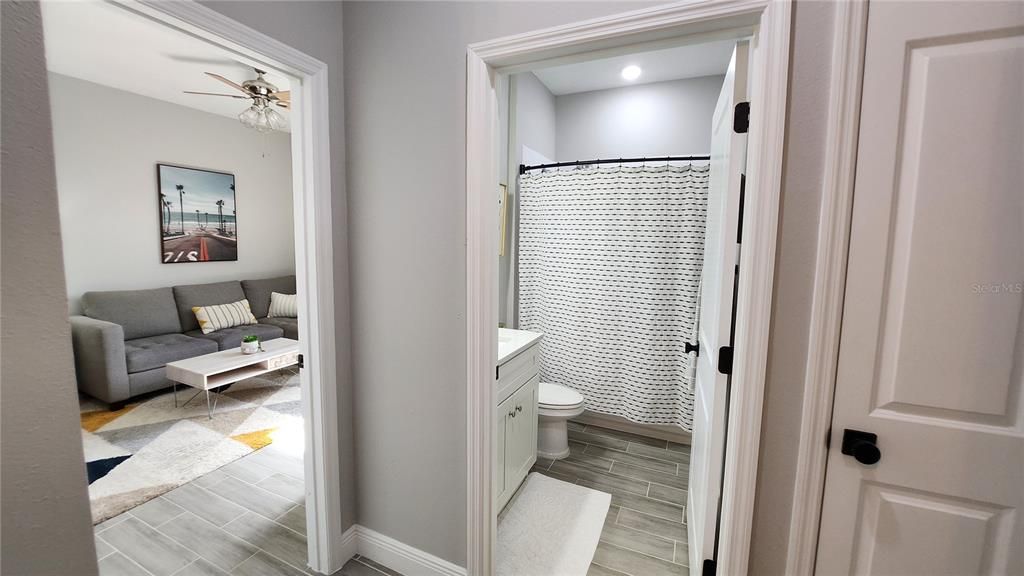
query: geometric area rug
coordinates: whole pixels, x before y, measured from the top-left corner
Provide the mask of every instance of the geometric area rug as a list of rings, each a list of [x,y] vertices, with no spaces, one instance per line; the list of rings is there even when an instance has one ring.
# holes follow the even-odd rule
[[[178,385],[179,407],[175,408],[172,390],[146,397],[117,411],[107,410],[105,405],[85,396],[80,401],[82,437],[89,481],[89,492],[94,525],[108,519],[212,471],[275,441],[301,442],[303,435],[299,373],[295,366],[235,383],[219,396],[212,420],[208,419],[205,399],[202,395],[181,407],[197,390],[187,386]]]

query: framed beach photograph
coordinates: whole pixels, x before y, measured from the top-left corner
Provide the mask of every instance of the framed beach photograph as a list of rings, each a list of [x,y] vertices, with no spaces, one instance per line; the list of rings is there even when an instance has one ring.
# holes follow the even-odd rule
[[[161,247],[161,262],[166,263],[237,261],[237,225],[235,197],[235,176],[229,173],[164,164],[157,164],[158,188],[158,205],[160,213]]]

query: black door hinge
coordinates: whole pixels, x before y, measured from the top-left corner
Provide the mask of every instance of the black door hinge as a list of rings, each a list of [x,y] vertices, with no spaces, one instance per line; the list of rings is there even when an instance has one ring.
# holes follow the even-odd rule
[[[826,433],[825,444],[826,450],[830,449],[831,437],[831,429],[832,428],[828,429]]]
[[[705,559],[703,562],[701,576],[715,576],[717,567],[715,560],[711,559]]]
[[[304,368],[304,358],[302,354],[298,354],[298,368],[300,369]]]
[[[735,105],[734,114],[734,133],[747,133],[749,128],[749,117],[750,109],[749,102],[740,102]]]
[[[496,366],[495,375],[495,380],[501,379],[500,378],[500,366]]]
[[[700,352],[699,343],[695,343],[686,342],[684,345],[684,353],[688,354],[693,351],[699,357]]]
[[[718,371],[723,374],[731,376],[733,363],[733,350],[732,346],[724,346],[720,348],[718,358]]]

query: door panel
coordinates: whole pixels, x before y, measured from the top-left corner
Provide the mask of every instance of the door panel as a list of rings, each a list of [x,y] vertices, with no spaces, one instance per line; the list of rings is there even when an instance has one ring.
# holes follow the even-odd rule
[[[730,345],[733,309],[733,292],[736,265],[740,186],[745,164],[746,134],[735,134],[733,126],[735,104],[746,100],[748,42],[737,43],[713,116],[711,154],[704,260],[701,279],[700,323],[698,328],[699,354],[697,360],[688,504],[686,508],[690,566],[700,566],[705,559],[713,559],[726,427],[726,395],[729,377],[718,372],[718,358],[721,347]]]
[[[817,574],[1024,574],[1024,531],[1021,527],[1024,496],[1024,422],[1021,408],[1024,349],[1024,124],[1024,3],[947,3],[873,2],[869,12],[856,183],[841,344],[817,563]],[[882,455],[879,464],[865,466],[838,450],[845,428],[874,432]]]

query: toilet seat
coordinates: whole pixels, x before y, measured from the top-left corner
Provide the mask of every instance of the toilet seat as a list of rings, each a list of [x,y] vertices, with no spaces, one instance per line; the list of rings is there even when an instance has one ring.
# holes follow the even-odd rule
[[[538,392],[538,406],[547,411],[565,410],[570,411],[575,410],[582,406],[584,398],[580,393],[565,386],[552,383],[540,382]]]

